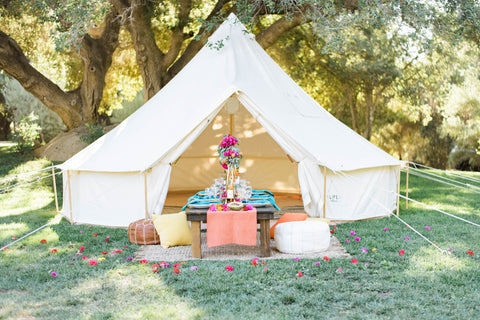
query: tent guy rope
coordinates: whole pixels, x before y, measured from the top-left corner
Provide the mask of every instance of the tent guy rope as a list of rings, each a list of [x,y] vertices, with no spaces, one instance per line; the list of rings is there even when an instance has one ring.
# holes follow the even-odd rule
[[[436,244],[423,235],[410,225],[404,221],[404,220],[397,216],[392,214],[392,216],[393,216],[403,223],[404,223],[404,225],[411,229],[413,231],[426,241],[439,250],[443,253],[447,253],[447,251],[441,248]]]
[[[58,223],[60,221],[61,217],[60,215],[57,215],[53,220],[42,226],[34,230],[18,239],[2,247],[0,250],[4,250],[8,248],[10,246],[22,240],[35,233],[52,224]]]

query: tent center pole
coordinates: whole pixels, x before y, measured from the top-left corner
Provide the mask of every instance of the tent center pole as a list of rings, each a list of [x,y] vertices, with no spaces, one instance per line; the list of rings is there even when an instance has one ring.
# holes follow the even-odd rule
[[[68,183],[69,199],[70,218],[71,225],[72,224],[73,224],[72,200],[71,185],[71,181],[70,170],[67,170],[67,179]]]
[[[229,123],[230,127],[229,129],[230,135],[233,135],[233,114],[230,114],[229,117]]]
[[[52,166],[52,171],[53,185],[55,201],[56,208],[56,212],[58,215],[59,211],[58,202],[57,191],[56,184],[55,169],[53,165]]]
[[[323,211],[323,218],[326,218],[326,192],[327,174],[327,169],[328,168],[324,167],[324,187],[323,194],[324,192]]]

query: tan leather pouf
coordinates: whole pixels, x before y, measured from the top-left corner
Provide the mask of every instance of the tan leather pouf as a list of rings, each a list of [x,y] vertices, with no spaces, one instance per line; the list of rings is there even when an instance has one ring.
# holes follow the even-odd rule
[[[156,230],[152,219],[142,219],[131,223],[128,228],[128,237],[130,241],[135,244],[143,245],[147,245],[160,244],[160,238]]]

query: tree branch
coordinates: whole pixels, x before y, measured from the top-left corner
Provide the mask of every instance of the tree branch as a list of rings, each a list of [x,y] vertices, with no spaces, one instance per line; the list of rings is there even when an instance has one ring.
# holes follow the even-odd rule
[[[165,55],[164,58],[162,69],[167,70],[170,65],[174,62],[178,55],[181,49],[184,40],[190,36],[184,33],[184,28],[188,23],[189,16],[192,6],[192,0],[180,0],[179,3],[179,8],[178,17],[179,21],[172,31],[170,45],[169,49]]]
[[[290,30],[303,23],[309,21],[302,12],[296,12],[290,16],[283,16],[275,22],[272,25],[265,29],[256,36],[256,41],[265,49],[272,45],[276,41],[285,33]]]
[[[81,98],[78,92],[74,92],[66,93],[54,83],[44,76],[32,66],[20,47],[10,36],[0,30],[0,68],[16,79],[26,90],[32,94],[53,111],[58,114],[69,130],[82,124],[82,119],[79,106]]]
[[[219,17],[222,22],[229,14],[235,10],[234,7],[226,11],[222,12],[223,6],[232,0],[218,0],[215,6],[210,13],[204,22],[200,29],[198,33],[200,36],[198,40],[192,40],[188,45],[183,53],[179,59],[169,68],[168,73],[167,82],[175,76],[195,55],[203,46],[208,38],[213,32],[213,30],[208,30],[207,26],[215,17]]]

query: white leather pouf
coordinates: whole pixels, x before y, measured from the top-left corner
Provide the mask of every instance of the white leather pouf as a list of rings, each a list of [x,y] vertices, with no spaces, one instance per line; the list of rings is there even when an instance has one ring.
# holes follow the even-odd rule
[[[277,250],[284,253],[305,253],[326,251],[330,244],[330,236],[331,236],[329,227],[327,223],[322,221],[296,221],[294,222],[287,222],[279,224],[275,227],[274,239]]]

